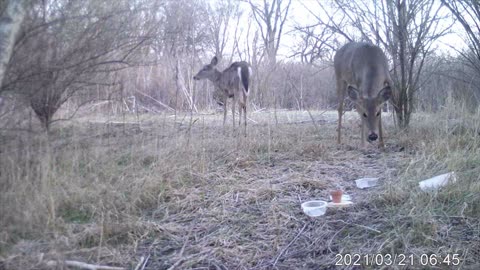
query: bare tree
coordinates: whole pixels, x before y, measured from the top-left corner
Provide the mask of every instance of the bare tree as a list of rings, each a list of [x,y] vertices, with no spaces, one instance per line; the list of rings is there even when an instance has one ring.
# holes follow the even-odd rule
[[[314,26],[296,26],[295,31],[300,34],[302,38],[301,43],[297,45],[293,52],[292,57],[299,56],[302,63],[306,63],[314,66],[316,61],[324,59],[331,59],[332,53],[337,46],[333,46],[334,41],[332,41],[332,37],[334,36],[335,32],[330,30],[329,28],[323,27],[322,28]]]
[[[440,13],[441,9],[441,5],[436,5],[434,1],[418,0],[406,2],[407,1],[395,0],[397,1],[387,2],[386,9],[382,11],[384,19],[384,24],[392,29],[393,33],[380,40],[389,52],[392,58],[394,67],[393,72],[393,76],[396,86],[396,93],[393,97],[393,102],[397,120],[400,127],[403,128],[409,125],[411,114],[414,110],[415,93],[420,89],[420,77],[426,58],[432,49],[433,42],[439,37],[444,35],[448,30],[439,26],[439,21],[445,18]]]
[[[215,3],[213,7],[209,6],[209,28],[213,47],[215,56],[220,60],[223,56],[227,43],[229,39],[229,35],[228,30],[230,29],[231,23],[235,18],[239,18],[239,6],[237,1],[229,0],[223,0]]]
[[[420,76],[423,68],[425,57],[432,51],[434,41],[448,31],[448,27],[440,27],[440,21],[446,17],[441,12],[442,7],[434,1],[426,0],[377,0],[373,2],[369,0],[348,1],[334,0],[335,11],[327,12],[322,2],[317,0],[318,5],[328,14],[328,21],[324,21],[317,17],[320,26],[329,28],[348,41],[359,40],[379,45],[387,51],[393,64],[393,79],[395,86],[395,92],[392,100],[398,123],[401,128],[408,127],[411,114],[414,110],[415,93],[419,90]],[[350,31],[355,28],[355,32]]]
[[[441,0],[442,4],[448,8],[456,19],[458,20],[463,27],[465,31],[467,40],[469,44],[470,53],[459,52],[464,56],[470,66],[476,70],[477,74],[480,74],[480,39],[479,35],[480,31],[480,2],[477,0]]]
[[[449,98],[460,101],[466,108],[473,112],[477,111],[478,105],[480,102],[480,79],[475,71],[465,59],[463,55],[451,56],[433,54],[426,58],[424,66],[425,73],[429,76],[422,76],[421,81],[421,91],[418,92],[417,99],[417,107],[424,111],[436,112],[446,105]]]
[[[24,1],[19,1],[11,0],[3,2],[4,8],[0,18],[0,86],[3,81],[3,79],[14,45],[15,37],[19,30],[25,14],[24,5]]]
[[[24,96],[44,127],[48,130],[54,115],[63,103],[75,96],[82,100],[88,99],[89,90],[95,89],[99,86],[110,87],[116,84],[114,73],[119,70],[130,66],[134,59],[134,53],[149,39],[149,35],[139,35],[135,33],[141,18],[138,14],[139,7],[126,1],[118,2],[114,8],[107,3],[93,0],[86,1],[52,0],[36,2],[28,10],[22,32],[15,46],[8,70],[8,77],[2,87],[2,91],[10,91]],[[128,21],[123,20],[125,16],[130,17]]]
[[[274,65],[276,62],[276,58],[282,35],[283,28],[286,21],[291,3],[291,0],[264,0],[261,5],[252,3],[254,1],[249,1],[253,14],[253,16],[260,30],[268,60],[270,65]]]

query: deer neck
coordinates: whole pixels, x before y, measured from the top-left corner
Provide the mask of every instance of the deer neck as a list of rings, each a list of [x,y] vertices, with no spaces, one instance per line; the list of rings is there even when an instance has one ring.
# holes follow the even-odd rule
[[[362,89],[366,92],[362,94],[365,96],[370,97],[376,97],[379,91],[384,87],[385,78],[386,77],[382,75],[382,71],[378,69],[372,68],[371,68],[366,75],[362,83]]]
[[[216,85],[220,85],[221,83],[221,79],[222,73],[216,69],[214,69],[214,71],[212,75],[211,76],[210,80]]]

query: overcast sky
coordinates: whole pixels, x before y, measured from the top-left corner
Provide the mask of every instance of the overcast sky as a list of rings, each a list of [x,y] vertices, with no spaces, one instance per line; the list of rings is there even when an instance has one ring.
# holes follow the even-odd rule
[[[292,49],[300,40],[298,34],[293,31],[295,25],[311,25],[317,22],[316,16],[324,17],[320,8],[316,0],[292,0],[292,2],[289,14],[284,31],[283,32],[284,34],[281,39],[281,43],[278,55],[278,59],[284,59],[292,54]],[[435,41],[434,46],[437,48],[436,53],[456,54],[455,50],[449,46],[453,46],[456,50],[466,46],[461,37],[463,35],[463,31],[460,25],[454,24],[451,28],[451,33]],[[246,41],[246,26],[248,21],[248,17],[251,16],[250,7],[248,3],[242,2],[240,4],[240,8],[243,12],[240,26],[244,31],[244,36],[242,39]],[[443,22],[444,25],[451,25],[452,21],[448,19]],[[319,0],[327,6],[328,0]],[[252,28],[256,28],[257,26],[252,20]],[[250,34],[250,39],[253,38],[253,33]],[[314,12],[315,16],[310,13]],[[443,12],[447,12],[446,8]],[[326,17],[324,21],[328,21]],[[259,3],[264,1],[259,0]],[[236,25],[232,24],[233,28]],[[234,31],[230,31],[232,34]],[[227,50],[228,53],[231,50]]]

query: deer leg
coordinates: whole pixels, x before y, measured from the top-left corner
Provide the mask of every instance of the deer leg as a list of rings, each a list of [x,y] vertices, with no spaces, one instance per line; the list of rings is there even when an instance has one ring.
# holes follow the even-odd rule
[[[227,104],[228,98],[224,98],[223,107],[224,114],[223,123],[223,130],[225,134],[225,126],[227,115]]]
[[[337,137],[337,143],[340,144],[341,144],[341,134],[342,118],[344,102],[346,87],[346,83],[340,82],[342,81],[337,80],[337,93],[339,102],[338,107],[338,118]]]
[[[338,119],[337,136],[337,143],[340,144],[341,144],[341,131],[342,121],[343,103],[343,99],[339,105],[338,110]]]
[[[233,99],[232,106],[232,110],[233,126],[233,130],[235,130],[235,113],[236,101],[237,103],[236,98],[236,97],[234,94]]]
[[[241,126],[242,115],[243,105],[239,99],[239,105],[238,103],[239,107],[239,122],[238,127],[242,127]]]
[[[245,94],[243,109],[244,111],[244,121],[245,131],[244,135],[246,138],[247,134],[247,98]]]
[[[381,115],[380,113],[379,120],[379,144],[380,148],[384,148],[383,133],[382,124]]]
[[[363,121],[363,119],[361,119],[361,147],[364,148],[365,148],[365,125]]]
[[[239,99],[239,109],[240,115],[239,124],[239,128],[241,127],[241,123],[242,113],[243,111],[244,119],[244,135],[246,138],[247,115],[246,117],[246,97],[245,93],[242,93],[241,95],[241,99]]]

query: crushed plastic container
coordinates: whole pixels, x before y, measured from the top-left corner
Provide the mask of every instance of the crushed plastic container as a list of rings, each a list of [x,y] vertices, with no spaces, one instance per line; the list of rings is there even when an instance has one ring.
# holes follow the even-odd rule
[[[455,172],[451,172],[433,177],[419,182],[420,187],[423,191],[436,190],[441,187],[446,186],[447,184],[456,182],[456,177]]]
[[[378,179],[380,178],[363,178],[355,180],[356,184],[358,188],[363,189],[376,186],[378,183]]]

